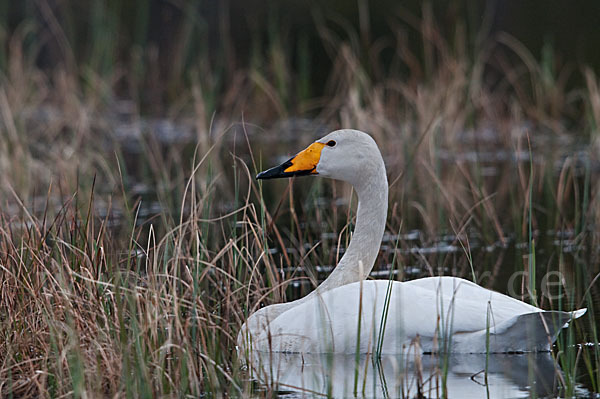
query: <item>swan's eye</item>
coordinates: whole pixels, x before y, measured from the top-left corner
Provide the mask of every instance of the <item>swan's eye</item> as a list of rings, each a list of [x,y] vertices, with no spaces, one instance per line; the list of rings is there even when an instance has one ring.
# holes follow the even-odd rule
[[[333,140],[331,140],[327,142],[327,146],[334,147],[336,144],[337,143]]]

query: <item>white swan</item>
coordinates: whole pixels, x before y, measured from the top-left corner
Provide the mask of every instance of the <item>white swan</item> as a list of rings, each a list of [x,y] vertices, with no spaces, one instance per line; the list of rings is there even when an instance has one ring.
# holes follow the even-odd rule
[[[368,134],[355,130],[344,129],[330,133],[281,165],[257,174],[258,179],[278,178],[299,175],[318,175],[348,182],[354,187],[359,199],[355,230],[345,254],[328,278],[307,296],[296,301],[268,306],[253,313],[242,328],[238,336],[238,346],[264,351],[316,353],[355,353],[378,352],[384,354],[401,353],[411,344],[418,344],[423,352],[442,350],[466,353],[548,351],[561,329],[567,326],[569,321],[584,314],[586,309],[570,312],[546,311],[505,295],[486,289],[466,280],[452,277],[429,277],[406,282],[365,281],[374,264],[384,231],[387,213],[388,187],[384,162],[375,142]]]

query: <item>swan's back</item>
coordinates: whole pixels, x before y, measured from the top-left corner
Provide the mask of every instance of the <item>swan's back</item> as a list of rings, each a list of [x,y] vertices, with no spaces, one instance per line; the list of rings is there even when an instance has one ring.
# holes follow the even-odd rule
[[[459,278],[447,276],[440,276],[417,279],[406,282],[402,284],[413,287],[419,287],[442,297],[447,301],[454,301],[461,304],[459,314],[455,313],[455,319],[458,324],[466,326],[464,323],[468,323],[475,320],[475,316],[466,312],[462,306],[466,306],[476,312],[478,316],[476,324],[472,327],[481,327],[481,315],[486,324],[489,312],[491,318],[497,323],[504,321],[519,314],[538,312],[543,310],[506,295],[482,287],[470,281]]]
[[[499,337],[517,323],[519,316],[540,313],[540,309],[502,294],[488,290],[466,280],[452,277],[433,277],[406,282],[368,281],[346,285],[327,292],[285,312],[271,322],[268,329],[255,342],[260,350],[271,350],[283,352],[332,352],[337,353],[374,352],[379,345],[382,353],[399,353],[405,350],[418,335],[422,351],[433,351],[439,349],[438,344],[443,342],[452,343],[451,350],[463,352],[481,352],[486,350],[485,341],[486,332]],[[505,343],[492,341],[493,348],[500,347]],[[511,343],[511,350],[527,350]],[[517,344],[522,337],[516,337],[513,327],[511,340],[517,339]],[[570,317],[560,320],[559,330]],[[534,323],[542,319],[538,317],[527,319]],[[529,350],[543,350],[536,346]],[[542,346],[547,347],[545,340]],[[360,312],[361,324],[358,317]]]

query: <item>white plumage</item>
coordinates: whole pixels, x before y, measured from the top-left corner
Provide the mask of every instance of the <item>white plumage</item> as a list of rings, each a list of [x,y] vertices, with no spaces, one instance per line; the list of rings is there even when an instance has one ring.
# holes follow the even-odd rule
[[[312,293],[296,301],[266,307],[252,314],[238,336],[238,345],[264,351],[315,353],[366,353],[379,351],[384,354],[401,353],[411,344],[420,345],[423,352],[444,351],[468,353],[542,351],[549,350],[559,331],[574,317],[579,317],[585,313],[585,309],[574,312],[545,311],[508,296],[486,289],[466,280],[453,277],[431,277],[405,282],[365,281],[375,261],[385,227],[387,208],[388,189],[384,163],[373,139],[365,133],[354,130],[340,130],[329,134],[316,143],[330,143],[318,147],[322,149],[312,173],[349,182],[354,187],[359,199],[356,226],[348,249],[330,276]],[[300,153],[278,169],[278,174],[304,154]],[[277,177],[273,169],[258,176]]]

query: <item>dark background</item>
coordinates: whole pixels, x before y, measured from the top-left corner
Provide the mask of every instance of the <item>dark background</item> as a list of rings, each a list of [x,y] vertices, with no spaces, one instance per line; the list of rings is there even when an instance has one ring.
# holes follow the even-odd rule
[[[25,42],[25,49],[39,67],[49,71],[58,67],[81,73],[88,69],[102,75],[115,74],[115,70],[125,70],[114,84],[119,96],[136,97],[142,103],[144,112],[160,112],[180,94],[194,77],[213,72],[213,89],[224,90],[239,69],[248,68],[270,54],[268,49],[277,46],[287,53],[291,71],[304,75],[309,84],[295,97],[317,97],[324,96],[325,84],[330,77],[335,48],[329,48],[322,35],[323,27],[362,49],[365,64],[373,63],[374,56],[379,67],[366,68],[375,80],[393,66],[401,77],[409,78],[410,72],[406,65],[391,65],[398,40],[406,43],[421,61],[424,56],[423,36],[418,24],[430,10],[437,29],[452,46],[464,45],[463,40],[454,39],[464,32],[468,52],[475,53],[500,32],[506,32],[522,43],[536,60],[546,59],[553,69],[569,68],[575,70],[585,64],[597,70],[600,66],[600,2],[593,0],[571,2],[555,0],[517,1],[398,1],[336,0],[323,2],[294,0],[272,1],[245,1],[131,0],[127,1],[31,0],[3,0],[0,4],[0,37],[2,48],[0,68],[6,68],[11,39],[17,36]],[[569,78],[568,86],[578,85],[582,77],[576,73]]]

